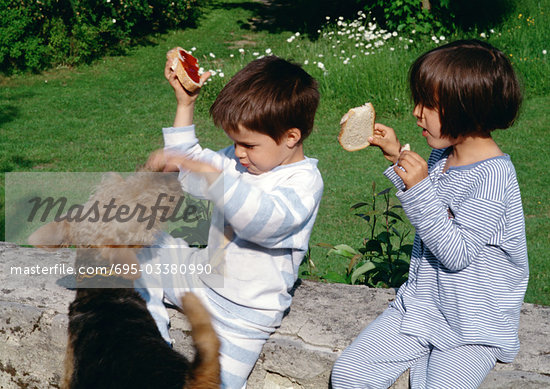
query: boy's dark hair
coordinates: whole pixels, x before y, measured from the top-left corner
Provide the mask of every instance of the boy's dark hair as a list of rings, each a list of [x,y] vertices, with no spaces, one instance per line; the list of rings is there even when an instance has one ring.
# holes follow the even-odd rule
[[[267,56],[251,62],[236,74],[221,91],[210,109],[215,124],[228,132],[239,132],[239,124],[250,130],[266,134],[279,143],[284,133],[291,128],[298,128],[301,132],[302,141],[312,132],[315,113],[320,99],[316,80],[312,77],[298,65],[274,56]]]
[[[441,134],[450,138],[476,134],[487,136],[494,129],[504,129],[510,127],[516,118],[522,101],[520,85],[510,62],[502,52],[489,44],[476,40],[459,40],[429,51],[418,58],[410,68],[409,79],[414,104],[439,111],[441,126]]]

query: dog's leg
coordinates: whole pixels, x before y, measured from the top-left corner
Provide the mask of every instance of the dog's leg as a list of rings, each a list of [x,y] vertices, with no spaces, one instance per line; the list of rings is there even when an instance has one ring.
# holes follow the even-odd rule
[[[69,334],[67,344],[64,363],[64,375],[63,380],[61,384],[61,389],[70,389],[72,381],[74,370],[74,352],[72,338]]]
[[[220,374],[220,367],[219,356],[220,342],[211,323],[210,315],[197,297],[192,293],[186,293],[182,298],[182,307],[191,325],[191,335],[196,349],[196,353],[189,379],[184,386],[184,389],[218,389],[221,383]]]

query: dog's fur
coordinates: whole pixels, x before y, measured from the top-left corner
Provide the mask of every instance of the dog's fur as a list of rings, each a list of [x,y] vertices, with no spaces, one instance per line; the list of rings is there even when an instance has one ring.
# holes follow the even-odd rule
[[[125,178],[116,173],[107,173],[83,206],[83,214],[87,214],[95,205],[100,213],[113,200],[119,205],[124,205],[130,209],[134,209],[139,206],[151,207],[157,203],[160,193],[164,196],[158,204],[166,210],[165,215],[158,213],[152,223],[140,221],[138,216],[122,221],[110,217],[104,222],[105,214],[101,214],[98,220],[91,221],[87,219],[76,222],[70,222],[66,220],[49,223],[41,227],[28,238],[29,244],[48,250],[55,250],[61,247],[93,247],[97,249],[103,258],[111,264],[137,264],[136,252],[142,247],[153,243],[162,223],[162,217],[172,214],[176,205],[176,201],[169,201],[184,196],[176,173],[161,173],[148,171],[146,167]],[[110,249],[114,247],[119,249],[115,251]]]
[[[79,288],[69,310],[69,336],[65,364],[65,376],[62,388],[96,389],[101,388],[161,388],[165,389],[174,388],[212,389],[220,387],[219,341],[211,324],[209,314],[194,294],[188,292],[182,299],[182,304],[192,329],[191,333],[196,349],[195,359],[192,363],[171,348],[162,337],[142,298],[134,289],[122,288],[97,288],[91,289]]]
[[[172,349],[162,337],[144,301],[133,287],[132,277],[127,274],[125,279],[100,275],[79,280],[76,297],[69,307],[69,336],[65,364],[65,374],[62,384],[63,389],[179,388],[212,389],[220,387],[219,340],[212,326],[209,314],[194,294],[188,293],[182,297],[183,310],[191,325],[191,334],[196,351],[192,362]],[[144,230],[143,224],[131,224],[110,223],[100,226],[89,223],[72,223],[66,221],[50,223],[38,229],[29,238],[30,244],[50,249],[64,247],[83,237],[89,243],[77,246],[76,266],[105,266],[120,263],[137,263],[136,252],[141,247],[151,243],[159,224],[158,220],[153,229]],[[130,205],[139,202],[150,205],[157,198],[155,194],[161,192],[172,194],[182,190],[176,182],[153,176],[136,174],[125,180],[116,175],[106,178],[86,203],[90,204],[99,199],[104,204],[115,197],[124,204]],[[133,241],[128,245],[128,233]]]

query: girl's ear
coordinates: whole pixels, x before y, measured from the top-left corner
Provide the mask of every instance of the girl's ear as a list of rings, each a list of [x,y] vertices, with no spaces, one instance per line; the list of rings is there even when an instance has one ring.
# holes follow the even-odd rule
[[[301,135],[301,131],[297,128],[291,128],[286,131],[285,136],[285,140],[287,147],[291,148],[297,145],[300,141],[302,137]]]

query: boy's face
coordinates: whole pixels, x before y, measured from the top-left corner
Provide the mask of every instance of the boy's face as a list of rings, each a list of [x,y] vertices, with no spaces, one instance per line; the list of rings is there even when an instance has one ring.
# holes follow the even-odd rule
[[[259,175],[269,171],[278,166],[293,163],[303,159],[303,154],[298,153],[298,148],[295,147],[299,140],[299,136],[295,139],[294,131],[288,130],[279,143],[269,136],[259,132],[249,130],[241,125],[239,125],[239,132],[227,132],[228,137],[233,140],[235,147],[235,154],[242,166],[246,168],[248,172],[255,175]],[[292,129],[297,131],[299,134],[299,130]]]

